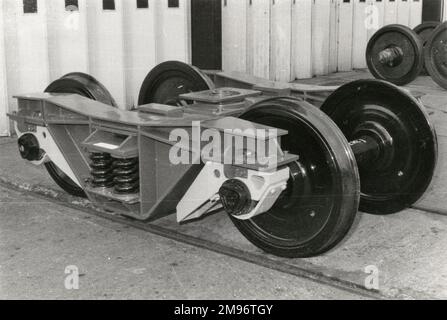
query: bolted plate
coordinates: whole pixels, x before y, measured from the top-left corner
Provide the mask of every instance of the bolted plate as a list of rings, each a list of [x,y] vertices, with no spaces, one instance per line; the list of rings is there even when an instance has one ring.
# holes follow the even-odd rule
[[[231,103],[240,102],[247,98],[252,97],[258,96],[262,94],[260,91],[232,88],[217,88],[216,89],[190,93],[180,95],[179,98],[189,101],[201,102],[213,104],[226,104]]]
[[[440,25],[440,21],[427,21],[420,24],[413,29],[421,38],[423,41],[423,45],[425,49],[425,47],[430,37],[435,29]],[[422,72],[422,74],[427,75],[427,72],[424,65]]]
[[[378,30],[373,36],[368,43],[366,53],[366,57],[368,68],[375,78],[389,81],[398,85],[404,85],[411,82],[421,73],[423,66],[423,42],[419,36],[411,29],[402,25],[393,24],[384,27]],[[395,49],[400,52],[400,57],[396,58],[391,62],[384,63],[380,61],[381,54],[385,49]]]
[[[291,174],[287,188],[269,211],[249,220],[240,220],[229,215],[236,226],[246,238],[261,249],[278,256],[293,258],[316,256],[330,250],[342,240],[349,230],[357,213],[360,193],[359,177],[354,155],[343,134],[331,120],[322,112],[308,103],[291,98],[271,98],[254,105],[241,116],[242,119],[288,131],[287,135],[281,137],[281,149],[300,156],[298,161],[289,164]]]
[[[386,141],[391,143],[381,143],[379,156],[375,161],[359,166],[361,185],[361,196],[360,209],[365,212],[376,214],[388,214],[400,211],[412,205],[424,194],[432,180],[437,160],[437,138],[424,107],[419,104],[417,100],[405,91],[390,83],[378,80],[359,80],[343,86],[332,94],[325,102],[322,107],[322,111],[329,115],[339,127],[349,141],[354,141],[359,138],[358,133],[366,128],[379,129],[387,137]]]
[[[143,105],[151,103],[155,103],[179,106],[182,104],[179,98],[181,94],[214,89],[214,84],[201,70],[193,66],[177,61],[169,61],[160,64],[151,70],[143,82],[140,91],[138,104]]]
[[[97,80],[91,76],[83,73],[70,73],[53,82],[45,89],[45,92],[50,93],[65,93],[76,94],[116,107],[118,106],[109,91]],[[65,191],[72,195],[82,197],[86,197],[85,192],[52,162],[46,162],[45,166],[48,172],[55,182]]]
[[[440,25],[433,31],[432,35],[428,41],[425,48],[425,64],[427,71],[434,81],[440,86],[445,89],[447,89],[447,22]]]

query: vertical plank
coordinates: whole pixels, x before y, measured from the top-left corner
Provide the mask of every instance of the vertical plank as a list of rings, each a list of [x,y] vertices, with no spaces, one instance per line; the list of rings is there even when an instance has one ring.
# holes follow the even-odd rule
[[[338,41],[337,45],[338,57],[337,63],[339,71],[351,71],[353,64],[352,58],[353,52],[352,48],[353,42],[353,18],[354,14],[353,9],[353,0],[346,2],[342,0],[338,0],[339,11],[338,26]]]
[[[290,0],[272,0],[271,13],[271,40],[270,73],[270,79],[278,81],[291,81],[291,22],[292,13],[291,15],[292,1]]]
[[[43,91],[49,83],[49,61],[47,37],[47,6],[48,2],[44,0],[38,0],[38,13],[24,14],[21,7],[16,25],[17,31],[17,39],[19,51],[18,56],[20,63],[19,71],[20,77],[20,89],[27,91],[34,90]],[[22,5],[23,1],[18,1]]]
[[[398,16],[397,15],[397,1],[395,0],[385,0],[384,21],[384,25],[394,24],[397,23]]]
[[[13,71],[18,69],[20,65],[18,58],[18,48],[17,37],[18,33],[16,28],[18,17],[21,7],[17,1],[13,0],[4,0],[3,4],[4,28],[5,57],[7,62],[6,67],[6,78],[8,86],[8,100],[9,110],[12,111],[17,109],[17,101],[11,97],[15,93],[19,92],[19,73]]]
[[[156,33],[156,45],[157,63],[159,63],[170,60],[176,60],[188,63],[191,61],[191,47],[190,40],[191,36],[190,23],[190,0],[178,0],[179,7],[168,7],[168,0],[159,0],[157,1],[150,1],[151,5],[155,5]]]
[[[138,96],[141,85],[148,72],[156,65],[155,7],[153,2],[149,4],[149,8],[137,8],[136,1],[130,1],[126,0],[124,3],[124,29],[126,88],[126,95],[127,105],[135,107],[138,103]]]
[[[247,0],[222,0],[222,37],[223,53],[222,62],[224,71],[240,71],[245,72],[246,68],[247,52],[246,48],[247,44]]]
[[[330,16],[329,39],[329,60],[328,73],[332,73],[337,71],[338,63],[338,34],[339,36],[338,29],[339,25],[338,21],[339,17],[339,0],[330,0]]]
[[[314,75],[324,75],[328,73],[329,69],[329,46],[330,24],[330,2],[326,0],[314,0],[314,3],[312,13],[312,41],[313,63],[313,71]]]
[[[103,10],[103,5],[101,0],[87,0],[88,9],[89,47],[89,59],[90,73],[102,83],[112,94],[120,108],[126,109],[126,98],[124,66],[124,50],[123,27],[123,11],[122,0],[115,0],[116,10]]]
[[[410,23],[409,25],[412,29],[418,25],[422,22],[422,0],[411,0],[410,5]]]
[[[48,38],[50,73],[51,82],[70,72],[89,72],[88,59],[87,13],[86,4],[86,0],[78,0],[78,11],[67,11],[65,7],[65,0],[53,0],[48,2]]]
[[[368,0],[367,21],[367,31],[368,29],[367,41],[381,28],[384,26],[385,6],[384,2],[381,0]]]
[[[248,2],[247,15],[247,73],[256,76],[268,79],[270,75],[269,69],[270,63],[270,0],[253,0]]]
[[[409,26],[410,24],[410,1],[412,0],[397,0],[397,23],[402,25]]]
[[[361,0],[354,0],[353,7],[353,32],[352,55],[352,60],[353,68],[366,68],[366,63],[365,54],[366,50],[368,33],[368,29],[371,24],[371,16],[366,15],[371,9],[367,7],[371,5],[366,2]]]
[[[6,115],[8,111],[8,96],[7,83],[6,60],[4,29],[4,19],[3,2],[0,5],[0,136],[7,136],[10,134],[9,125],[9,121]]]
[[[47,37],[47,1],[43,0],[38,0],[38,13],[23,13],[23,1],[11,0],[4,0],[5,33],[6,64],[9,102],[10,111],[16,110],[17,106],[17,101],[11,96],[20,92],[42,92],[49,83],[49,61]]]
[[[444,1],[443,8],[444,8],[443,12],[443,16],[442,20],[445,21],[447,21],[447,1],[445,0]]]
[[[292,9],[292,57],[291,55],[292,62],[292,79],[312,78],[313,74],[312,66],[313,62],[312,55],[312,4],[313,0],[297,0],[293,2]]]

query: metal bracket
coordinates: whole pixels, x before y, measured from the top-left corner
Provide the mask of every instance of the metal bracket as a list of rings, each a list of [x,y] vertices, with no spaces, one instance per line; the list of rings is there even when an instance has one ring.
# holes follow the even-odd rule
[[[225,165],[213,162],[207,162],[202,170],[177,206],[177,222],[183,222],[199,218],[209,212],[221,208],[220,199],[218,193],[221,187],[228,179],[225,175]],[[256,207],[249,213],[245,215],[235,217],[242,220],[247,220],[266,212],[272,207],[282,192],[286,189],[290,174],[290,168],[286,167],[277,171],[271,172],[265,172],[249,170],[246,177],[236,177],[246,184],[250,192],[253,201],[257,202]]]
[[[45,151],[45,154],[41,160],[37,161],[31,161],[31,163],[37,166],[41,165],[44,163],[51,161],[61,170],[74,182],[80,187],[82,187],[81,183],[79,182],[59,148],[56,143],[48,129],[45,127],[40,126],[36,126],[36,132],[20,132],[17,122],[15,122],[15,130],[19,138],[25,134],[29,133],[34,135],[37,139],[39,143],[40,148]]]

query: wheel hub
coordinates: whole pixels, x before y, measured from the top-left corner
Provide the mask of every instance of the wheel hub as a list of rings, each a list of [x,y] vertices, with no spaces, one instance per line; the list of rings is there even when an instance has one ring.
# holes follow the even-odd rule
[[[404,85],[412,81],[421,73],[423,66],[423,40],[412,30],[406,26],[393,24],[384,27],[375,33],[368,43],[366,54],[366,58],[369,70],[373,74],[375,78],[386,80],[399,85]]]
[[[281,149],[300,156],[299,160],[289,164],[290,177],[287,186],[270,210],[247,221],[240,221],[232,217],[233,222],[248,239],[258,246],[277,255],[288,257],[305,257],[317,255],[330,249],[342,239],[351,226],[358,208],[359,188],[358,172],[352,151],[338,128],[317,109],[307,103],[289,98],[276,98],[258,103],[241,116],[242,119],[289,131],[281,140]]]
[[[346,85],[340,88],[329,97],[322,106],[322,110],[330,116],[349,140],[356,156],[360,171],[362,197],[360,207],[361,211],[377,214],[386,214],[398,212],[408,207],[418,200],[425,192],[432,180],[437,160],[437,140],[435,132],[423,107],[419,105],[418,101],[406,92],[387,82],[376,80],[359,80]]]

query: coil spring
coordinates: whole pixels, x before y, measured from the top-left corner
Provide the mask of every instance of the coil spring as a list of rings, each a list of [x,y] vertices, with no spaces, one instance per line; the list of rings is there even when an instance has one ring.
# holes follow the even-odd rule
[[[113,174],[114,176],[113,183],[114,181],[114,192],[117,194],[128,194],[137,193],[139,190],[139,173],[138,171],[139,167],[138,165],[139,159],[137,158],[119,159],[115,158],[113,162],[114,166]]]
[[[113,175],[113,162],[110,154],[104,153],[90,153],[91,164],[90,164],[92,179],[92,183],[93,187],[112,187],[114,183],[113,180],[114,176]]]

